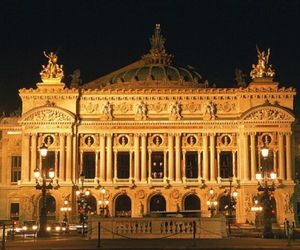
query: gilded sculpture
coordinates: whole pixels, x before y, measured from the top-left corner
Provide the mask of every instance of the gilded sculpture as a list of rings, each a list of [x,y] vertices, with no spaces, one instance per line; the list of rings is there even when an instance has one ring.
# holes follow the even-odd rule
[[[257,65],[253,64],[252,67],[252,71],[251,69],[250,75],[252,79],[259,78],[265,78],[263,77],[272,78],[275,74],[275,72],[271,65],[269,65],[270,48],[268,48],[267,52],[263,51],[260,51],[258,47],[256,47],[257,49],[257,53],[258,61]]]
[[[50,52],[48,55],[45,51],[43,52],[45,57],[48,58],[48,62],[47,66],[43,65],[42,64],[43,70],[40,72],[41,78],[43,82],[51,80],[55,80],[60,82],[64,75],[63,69],[63,65],[59,65],[57,64],[58,58],[57,54]]]

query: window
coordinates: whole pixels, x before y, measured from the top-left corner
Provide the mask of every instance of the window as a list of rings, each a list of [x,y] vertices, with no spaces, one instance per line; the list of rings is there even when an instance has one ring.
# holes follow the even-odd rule
[[[228,151],[224,151],[220,153],[220,177],[223,178],[227,178],[232,177],[233,173],[232,155],[232,152]]]
[[[130,163],[130,159],[129,152],[118,152],[117,157],[117,178],[124,179],[128,179],[129,177]]]
[[[198,176],[198,153],[196,152],[187,152],[186,155],[186,177],[189,178],[197,178]]]
[[[86,179],[91,179],[95,178],[95,153],[93,152],[84,152],[83,155],[83,173]]]
[[[156,179],[157,178],[163,178],[164,176],[164,156],[163,152],[153,152],[151,156],[151,160],[152,172],[151,174],[152,178]]]
[[[11,161],[11,182],[15,182],[15,183],[19,181],[20,179],[21,181],[21,156],[12,156]]]
[[[45,177],[49,178],[48,173],[49,175],[49,171],[52,167],[53,170],[55,170],[55,152],[53,151],[48,151],[46,156],[43,158],[42,159],[42,169],[43,173],[45,173],[48,175]]]
[[[19,203],[11,203],[10,210],[10,218],[13,220],[19,220]]]

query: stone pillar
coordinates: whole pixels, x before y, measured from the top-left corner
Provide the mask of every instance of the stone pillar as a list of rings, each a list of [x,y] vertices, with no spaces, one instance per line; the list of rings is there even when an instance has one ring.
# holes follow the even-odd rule
[[[183,150],[182,152],[183,162],[182,171],[183,169],[182,176],[185,181],[186,177],[186,150]]]
[[[169,152],[168,157],[169,155],[168,163],[169,165],[168,178],[171,182],[172,181],[174,180],[174,138],[173,134],[169,134],[168,137],[168,150]]]
[[[249,179],[249,169],[250,171],[249,166],[249,142],[248,133],[244,133],[244,155],[243,153],[244,162],[243,166],[244,170],[244,176],[243,180],[246,181],[250,180]]]
[[[107,145],[106,149],[107,153],[106,164],[107,162],[106,169],[106,174],[107,172],[106,180],[107,182],[111,182],[112,180],[112,149],[112,134],[107,134],[107,138],[106,136],[107,141],[106,145]]]
[[[279,156],[279,174],[278,178],[284,180],[285,180],[285,163],[284,146],[284,140],[282,132],[281,134],[280,132],[278,136]]]
[[[132,180],[134,175],[132,174],[134,174],[133,171],[134,170],[133,167],[133,151],[130,151],[129,154],[129,179]]]
[[[210,180],[212,181],[216,181],[215,166],[215,136],[216,135],[212,134],[210,136]]]
[[[208,137],[205,133],[205,135],[203,135],[203,178],[206,180],[208,180],[209,176],[208,167],[209,169],[208,160]]]
[[[81,176],[81,172],[82,174],[84,170],[83,167],[83,152],[81,149],[79,157],[80,159],[79,164],[80,168],[79,166],[79,172]]]
[[[30,136],[28,133],[24,133],[22,137],[22,159],[21,164],[22,166],[21,177],[22,182],[29,182],[29,176],[34,174],[29,172],[30,170]],[[42,171],[41,168],[40,170]]]
[[[67,134],[67,142],[66,159],[66,181],[71,181],[72,164],[72,134]],[[81,162],[80,164],[82,164]]]
[[[181,182],[181,145],[180,140],[181,138],[180,134],[176,134],[176,141],[175,145],[176,149],[176,182]]]
[[[97,149],[95,152],[95,177],[99,177],[100,172],[99,169],[99,152]]]
[[[152,152],[150,151],[148,151],[148,180],[151,180],[152,176],[152,171],[151,160],[151,156]]]
[[[198,151],[198,179],[200,180],[202,175],[201,174],[201,151]]]
[[[146,182],[147,178],[146,174],[147,172],[147,154],[146,156],[147,152],[146,138],[146,134],[142,134],[141,142],[142,146],[141,153],[141,166],[142,164],[141,173],[141,180],[142,182]]]
[[[237,178],[236,167],[236,151],[232,151],[233,166],[233,172],[232,170],[233,174],[233,177]]]
[[[140,135],[136,134],[134,136],[134,179],[136,182],[140,181],[140,153],[139,148],[140,150],[139,141],[139,136]]]
[[[251,133],[250,136],[251,152],[251,180],[254,181],[256,180],[257,165],[256,158],[256,152],[255,137],[255,133]]]
[[[36,168],[37,152],[37,136],[34,132],[31,136],[31,163],[30,161],[31,165],[31,169],[29,169],[29,180],[30,182],[32,178],[31,178],[33,174],[33,172]]]
[[[220,156],[221,152],[218,148],[217,153],[217,180],[221,179],[220,172]]]
[[[167,172],[167,159],[166,161],[167,157],[167,151],[164,151],[164,171],[163,176],[164,182],[167,178],[166,174]]]
[[[118,162],[118,158],[117,155],[118,157],[118,152],[116,151],[114,151],[114,160],[113,169],[114,167],[113,175],[113,179],[114,181],[118,179],[118,171],[117,166]],[[129,171],[130,173],[130,168]]]
[[[105,136],[104,134],[100,134],[100,182],[103,182],[105,179]]]
[[[59,149],[60,153],[59,162],[59,179],[63,181],[65,181],[65,136],[64,134],[60,134],[59,137]]]
[[[291,181],[292,179],[292,159],[291,142],[291,135],[292,134],[288,133],[286,135],[285,133],[286,145],[286,177],[288,181]]]

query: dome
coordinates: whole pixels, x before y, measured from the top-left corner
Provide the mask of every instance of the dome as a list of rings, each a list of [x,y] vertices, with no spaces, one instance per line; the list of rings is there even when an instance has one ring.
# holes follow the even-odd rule
[[[150,64],[152,65],[147,65],[140,67],[128,70],[117,74],[113,76],[109,80],[109,84],[124,82],[149,81],[160,81],[164,80],[169,81],[179,81],[181,80],[185,82],[194,82],[196,83],[203,79],[200,74],[193,70],[188,69],[179,67],[178,68],[170,65],[158,64]]]
[[[94,88],[116,89],[123,88],[137,88],[168,87],[166,88],[179,87],[208,87],[208,82],[204,80],[200,74],[196,72],[194,68],[190,66],[186,67],[177,67],[172,64],[173,55],[167,53],[165,49],[165,38],[161,35],[160,24],[156,24],[155,32],[150,39],[151,46],[150,51],[137,62],[127,66],[99,79],[85,85],[85,87]]]

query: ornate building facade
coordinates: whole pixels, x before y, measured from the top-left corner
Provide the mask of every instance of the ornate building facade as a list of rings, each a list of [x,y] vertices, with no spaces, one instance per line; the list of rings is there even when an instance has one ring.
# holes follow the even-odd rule
[[[280,87],[273,79],[274,71],[269,64],[269,52],[258,52],[258,62],[251,71],[252,82],[244,87],[222,88],[212,87],[193,69],[172,66],[172,56],[166,52],[163,38],[158,24],[151,39],[151,50],[142,59],[117,71],[81,86],[66,87],[62,81],[63,73],[62,66],[57,64],[57,56],[52,53],[44,55],[50,60],[41,73],[41,82],[36,84],[36,88],[18,90],[22,101],[22,113],[20,117],[1,117],[0,172],[0,219],[16,218],[20,220],[37,219],[40,206],[40,191],[35,189],[34,169],[48,170],[51,166],[55,171],[54,189],[50,190],[47,197],[48,215],[62,221],[63,215],[59,208],[63,206],[64,199],[68,198],[72,204],[71,220],[76,221],[78,216],[75,192],[80,185],[79,178],[81,174],[85,176],[84,188],[91,191],[89,212],[100,213],[98,203],[101,198],[100,187],[107,189],[108,211],[111,216],[140,217],[153,211],[165,211],[169,212],[197,210],[204,216],[209,214],[207,202],[210,198],[209,190],[214,190],[214,199],[218,200],[218,213],[226,213],[229,188],[238,192],[233,213],[237,223],[255,223],[256,214],[251,209],[258,196],[256,174],[263,166],[277,173],[276,188],[272,195],[273,217],[281,225],[286,217],[294,221],[296,201],[300,199],[295,191],[295,145],[299,145],[295,138],[293,106],[295,89],[291,87]],[[44,159],[40,156],[39,149],[44,142],[48,148],[48,156]],[[262,157],[260,151],[266,145],[270,153],[267,160]]]

